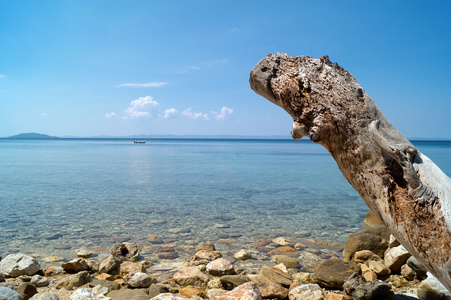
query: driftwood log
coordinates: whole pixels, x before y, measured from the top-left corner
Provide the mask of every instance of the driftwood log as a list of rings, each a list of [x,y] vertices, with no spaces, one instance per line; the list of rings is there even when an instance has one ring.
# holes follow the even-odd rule
[[[293,57],[286,54],[278,53],[269,55],[261,60],[250,73],[250,83],[253,90],[289,113],[293,119],[292,137],[297,140],[305,136],[322,145],[330,152],[344,176],[361,196],[371,210],[379,216],[399,242],[429,270],[451,292],[451,179],[401,134],[384,116],[381,111],[349,72],[335,63],[331,63],[326,55],[318,59],[306,56]]]

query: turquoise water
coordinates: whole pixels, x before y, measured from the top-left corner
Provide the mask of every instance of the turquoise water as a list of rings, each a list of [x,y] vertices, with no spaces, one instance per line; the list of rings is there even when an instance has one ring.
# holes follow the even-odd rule
[[[0,255],[16,251],[32,251],[48,255],[80,248],[108,247],[118,242],[129,241],[148,245],[147,238],[153,234],[177,245],[194,245],[201,241],[214,241],[227,239],[234,248],[248,247],[255,239],[298,235],[343,244],[350,233],[362,229],[362,221],[368,209],[363,201],[342,176],[333,159],[324,148],[308,141],[274,140],[180,140],[162,139],[148,140],[146,144],[134,144],[132,139],[77,139],[31,140],[0,139]],[[446,174],[451,175],[451,142],[415,142],[416,146],[436,163]]]

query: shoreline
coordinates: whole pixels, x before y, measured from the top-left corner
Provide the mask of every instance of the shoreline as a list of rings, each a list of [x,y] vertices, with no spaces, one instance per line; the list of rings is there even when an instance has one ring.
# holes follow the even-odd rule
[[[349,263],[342,259],[348,248],[349,237],[346,245],[312,239],[308,237],[287,237],[279,236],[268,239],[255,239],[250,247],[232,246],[234,241],[230,239],[219,239],[214,242],[187,240],[191,242],[182,244],[178,240],[149,236],[146,244],[135,244],[131,241],[117,244],[110,247],[94,247],[90,249],[66,250],[73,255],[63,260],[53,256],[53,261],[45,261],[45,257],[31,251],[27,254],[36,257],[39,264],[39,274],[47,276],[49,285],[37,288],[38,293],[53,293],[61,299],[68,299],[78,288],[88,288],[92,291],[94,283],[107,284],[107,281],[115,282],[122,293],[141,293],[142,299],[149,299],[163,293],[152,294],[157,288],[169,292],[170,296],[160,296],[164,299],[176,299],[171,297],[183,297],[178,300],[191,298],[196,300],[209,299],[221,300],[219,295],[239,287],[220,284],[217,280],[228,274],[235,276],[245,276],[252,287],[264,291],[266,282],[276,285],[290,293],[305,285],[321,285],[321,297],[311,299],[350,299],[342,289],[324,287],[318,280],[318,272],[322,265],[333,263],[358,265],[360,276],[369,276],[365,268],[367,262],[355,264],[356,258],[351,258]],[[391,293],[407,294],[411,297],[417,292],[420,282],[415,275],[408,280],[398,271],[392,271],[390,278],[386,273],[376,274],[371,271],[373,278],[390,285]],[[192,268],[202,273],[206,281],[199,286],[181,281],[177,277],[180,272]],[[13,278],[8,278],[0,285],[18,290],[33,277],[23,275]],[[153,282],[151,286],[130,287],[129,276],[135,276],[138,269]],[[367,216],[365,225],[367,229],[356,232],[353,236],[365,231],[384,232],[385,226],[379,224]],[[87,278],[82,284],[70,285],[61,284],[68,278],[84,273]],[[267,279],[263,273],[276,271],[290,279],[285,282],[278,282],[277,276]],[[121,257],[120,262],[114,269],[107,269],[104,264],[113,257]],[[218,271],[211,271],[212,263],[219,264]],[[271,298],[288,299],[288,294],[270,297]],[[327,270],[333,273],[334,267],[326,266]],[[222,273],[224,268],[229,268],[230,273]],[[108,299],[93,295],[93,299]],[[217,284],[216,289],[206,284]],[[110,299],[136,299],[134,298],[112,298]],[[79,264],[87,266],[79,269]],[[212,293],[220,293],[213,297]],[[7,256],[2,252],[3,259]],[[402,299],[415,299],[415,298],[398,298]],[[340,298],[326,298],[331,296]]]

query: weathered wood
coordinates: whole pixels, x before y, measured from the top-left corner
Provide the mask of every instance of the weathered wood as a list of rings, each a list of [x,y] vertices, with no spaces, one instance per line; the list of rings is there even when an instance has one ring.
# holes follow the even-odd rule
[[[335,63],[331,63],[326,55],[318,59],[306,56],[294,57],[280,53],[263,58],[251,71],[250,82],[252,89],[257,93],[287,111],[293,118],[292,137],[297,140],[306,135],[313,141],[324,146],[334,158],[344,176],[362,197],[371,210],[376,212],[399,242],[451,291],[451,179],[404,137],[384,116],[381,111],[349,72]]]

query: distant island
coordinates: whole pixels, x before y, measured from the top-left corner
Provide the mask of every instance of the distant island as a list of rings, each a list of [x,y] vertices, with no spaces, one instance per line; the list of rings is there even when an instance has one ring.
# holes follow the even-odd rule
[[[58,138],[58,137],[46,135],[47,134],[33,133],[20,133],[20,134],[8,137],[14,139],[53,139]]]

